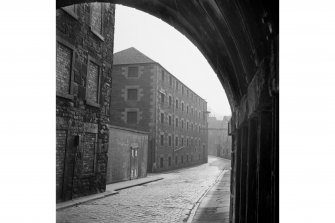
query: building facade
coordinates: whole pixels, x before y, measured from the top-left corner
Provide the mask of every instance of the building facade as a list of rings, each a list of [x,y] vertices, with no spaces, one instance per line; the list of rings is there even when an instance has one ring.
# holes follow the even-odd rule
[[[198,163],[207,162],[207,102],[190,89],[158,63],[143,54],[134,48],[130,48],[114,54],[111,111],[111,123],[114,125],[149,132],[148,171],[152,172],[161,171],[178,168]]]
[[[215,119],[217,118],[215,117],[209,117],[208,120],[208,154],[211,155],[225,158],[230,159],[231,155],[231,136],[228,135],[228,123],[230,119],[230,117],[228,116],[224,116],[222,120]]]
[[[111,72],[113,60],[114,20],[115,6],[111,4],[94,3],[74,5],[56,10],[56,139],[56,190],[57,202],[68,200],[78,197],[104,191],[106,186],[107,153],[108,147],[108,131],[107,127],[110,117],[111,85]]]

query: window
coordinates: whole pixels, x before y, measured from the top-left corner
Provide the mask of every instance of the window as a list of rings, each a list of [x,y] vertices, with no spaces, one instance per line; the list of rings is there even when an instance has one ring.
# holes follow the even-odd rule
[[[86,89],[86,97],[87,101],[96,103],[98,104],[99,103],[98,99],[99,87],[99,78],[100,68],[97,64],[90,60],[89,59],[88,66],[87,80]]]
[[[171,166],[171,157],[168,157],[168,166]]]
[[[189,139],[187,138],[186,142],[187,140],[187,146],[189,146]]]
[[[181,141],[181,146],[184,146],[184,138],[182,136]]]
[[[130,100],[138,100],[138,89],[127,89],[127,99]]]
[[[169,79],[169,84],[171,88],[172,86],[172,76],[170,76]]]
[[[163,162],[164,160],[162,156],[160,159],[160,168],[163,168],[164,166]]]
[[[178,123],[179,121],[177,117],[175,120],[175,126],[178,127]]]
[[[57,41],[56,56],[56,90],[57,94],[70,94],[71,84],[72,63],[73,50],[70,48],[58,42]]]
[[[184,86],[182,86],[182,95],[184,95]]]
[[[138,72],[138,67],[128,67],[128,76],[126,77],[131,78],[137,78],[139,77]]]
[[[164,134],[161,134],[160,137],[160,145],[163,146],[164,144]]]
[[[169,136],[168,139],[169,146],[172,146],[172,136]]]
[[[183,156],[181,156],[181,162],[183,165]]]
[[[101,37],[103,31],[102,26],[102,4],[100,3],[91,3],[91,30],[101,38],[103,39],[102,36]]]
[[[181,120],[181,128],[184,128],[184,120]]]
[[[161,124],[165,123],[164,122],[164,113],[161,113]]]
[[[178,156],[176,156],[175,159],[175,163],[177,166],[178,162]]]
[[[173,106],[172,105],[172,96],[169,96],[169,107]]]
[[[188,115],[189,110],[189,106],[187,104],[186,108],[186,112]]]
[[[189,156],[187,154],[187,163],[189,160]]]
[[[188,120],[186,124],[187,126],[187,131],[189,129],[189,125]]]
[[[160,92],[160,97],[161,105],[164,105],[165,97],[164,93]]]
[[[172,123],[172,118],[170,114],[169,116],[169,124],[171,127]]]
[[[137,111],[128,111],[127,114],[127,123],[130,124],[137,124]]]
[[[178,81],[176,81],[176,91],[178,91],[178,86],[179,88],[178,84]]]
[[[176,101],[176,109],[178,109],[178,103],[179,103],[177,98]]]
[[[176,136],[175,139],[175,146],[178,146],[178,136]]]
[[[184,103],[183,102],[181,103],[182,113],[184,110]]]

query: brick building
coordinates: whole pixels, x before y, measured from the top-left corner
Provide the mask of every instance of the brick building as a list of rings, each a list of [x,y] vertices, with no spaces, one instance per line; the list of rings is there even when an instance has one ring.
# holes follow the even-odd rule
[[[107,153],[108,147],[108,132],[107,125],[110,117],[111,71],[113,60],[114,18],[115,6],[111,4],[90,3],[65,7],[56,11],[56,129],[56,190],[57,202],[67,200],[81,196],[104,191],[106,186]]]
[[[217,118],[215,117],[208,117],[208,154],[211,155],[225,158],[230,159],[231,154],[231,136],[228,136],[228,123],[230,119],[230,117],[228,116],[224,116],[222,120],[215,119]]]
[[[113,79],[112,89],[111,114],[111,123],[114,125],[149,132],[148,171],[160,171],[178,168],[198,163],[207,162],[207,102],[195,93],[185,85],[158,63],[143,54],[134,48],[130,48],[114,54],[113,71],[112,75]]]

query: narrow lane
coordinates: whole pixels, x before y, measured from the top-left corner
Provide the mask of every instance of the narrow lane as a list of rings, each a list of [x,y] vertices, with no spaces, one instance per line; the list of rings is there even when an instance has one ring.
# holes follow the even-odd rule
[[[159,174],[165,179],[156,182],[123,190],[119,194],[93,201],[63,210],[57,211],[57,222],[76,222],[80,223],[91,222],[141,222],[145,223],[152,222],[181,222],[186,221],[189,213],[195,203],[215,181],[224,168],[230,168],[230,161],[228,160],[210,156],[207,164],[178,170],[172,172]]]

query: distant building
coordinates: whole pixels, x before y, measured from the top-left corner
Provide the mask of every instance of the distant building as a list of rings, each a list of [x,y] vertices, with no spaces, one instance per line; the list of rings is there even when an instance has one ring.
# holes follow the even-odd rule
[[[230,117],[228,116],[224,116],[223,120],[217,120],[216,117],[209,117],[208,120],[208,154],[211,155],[225,158],[230,159],[231,147],[231,136],[228,136],[228,123],[230,119]]]
[[[186,86],[159,64],[134,48],[130,48],[114,54],[113,71],[112,97],[111,104],[111,123],[114,125],[149,132],[148,171],[160,171],[178,168],[197,163],[207,162],[207,102]]]
[[[108,130],[111,89],[111,71],[113,60],[114,22],[115,5],[111,4],[89,3],[65,7],[56,11],[56,138],[56,202],[68,200],[81,196],[105,191],[106,185],[107,156],[108,144]]]

